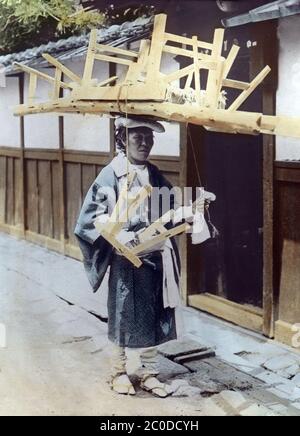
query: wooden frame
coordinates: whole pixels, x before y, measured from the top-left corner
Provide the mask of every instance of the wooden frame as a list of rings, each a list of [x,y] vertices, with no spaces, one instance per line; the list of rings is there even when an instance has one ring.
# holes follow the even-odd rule
[[[262,332],[263,322],[263,310],[258,308],[247,305],[241,305],[211,294],[206,293],[204,294],[188,296],[189,305],[238,325],[258,332]]]
[[[18,68],[30,75],[28,104],[19,105],[14,114],[21,115],[45,112],[62,112],[101,113],[109,114],[122,113],[153,116],[157,118],[201,125],[211,130],[229,133],[254,134],[264,133],[274,135],[300,137],[300,118],[279,117],[240,111],[240,107],[269,74],[271,68],[267,66],[249,83],[229,79],[228,76],[239,50],[238,46],[233,46],[226,59],[222,55],[224,29],[216,29],[212,43],[199,41],[197,37],[188,38],[164,32],[167,18],[164,13],[155,17],[151,42],[142,40],[139,52],[132,51],[97,43],[97,31],[92,29],[87,53],[83,77],[79,77],[48,54],[44,55],[48,62],[55,67],[55,78],[23,65],[16,63]],[[125,79],[121,82],[116,75],[100,83],[93,76],[95,61],[101,61],[125,65],[128,69]],[[184,56],[191,60],[191,65],[169,74],[163,74],[160,70],[161,59],[164,52]],[[48,102],[35,105],[35,93],[38,78],[53,83],[53,98]],[[228,87],[242,91],[227,110],[220,106],[223,99],[222,89]],[[169,100],[168,93],[170,85],[176,94],[183,96],[183,102],[179,105]],[[200,74],[203,69],[208,70],[208,77],[205,89],[201,91],[200,82]],[[71,93],[68,98],[58,98],[59,89],[70,89]],[[181,88],[173,83],[185,77],[185,86]],[[192,98],[192,102],[183,95],[187,90]],[[67,83],[62,80],[63,73],[71,80]],[[205,94],[204,105],[201,100],[201,92]],[[190,87],[194,77],[195,91]],[[186,48],[177,47],[184,44]]]

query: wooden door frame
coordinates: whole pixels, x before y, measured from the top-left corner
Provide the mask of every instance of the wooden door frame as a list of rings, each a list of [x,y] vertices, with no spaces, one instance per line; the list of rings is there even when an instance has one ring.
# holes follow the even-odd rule
[[[223,298],[209,294],[189,295],[188,278],[185,274],[188,270],[187,259],[187,242],[185,241],[184,255],[183,259],[185,275],[183,277],[185,302],[191,306],[250,329],[259,331],[269,338],[274,338],[277,306],[275,295],[274,262],[274,167],[276,144],[276,137],[269,135],[263,135],[263,166],[262,170],[263,176],[263,275],[263,309],[231,302]],[[251,29],[252,39],[258,43],[251,48],[251,77],[255,76],[265,65],[271,65],[272,73],[265,81],[262,88],[262,109],[264,114],[271,115],[276,115],[276,95],[278,83],[278,41],[277,34],[278,20],[252,24]],[[181,157],[187,165],[187,153],[183,149]],[[187,184],[187,173],[182,174]],[[184,137],[187,147],[188,141],[185,133]]]

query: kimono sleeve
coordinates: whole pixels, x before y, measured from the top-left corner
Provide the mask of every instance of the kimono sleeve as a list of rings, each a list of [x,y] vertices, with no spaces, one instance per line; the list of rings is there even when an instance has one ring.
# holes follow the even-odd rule
[[[98,290],[101,284],[110,263],[110,259],[112,252],[112,247],[99,233],[94,226],[94,222],[97,216],[109,213],[114,201],[116,197],[115,188],[115,176],[112,168],[108,166],[103,169],[90,188],[86,196],[80,212],[74,232],[83,256],[83,262],[86,273],[91,286],[94,292]]]
[[[96,229],[94,223],[98,216],[111,213],[116,198],[115,185],[115,179],[113,169],[108,166],[103,169],[94,182],[87,193],[78,218],[76,226],[74,231],[75,235],[83,239],[88,243],[92,244],[100,237],[100,233]]]

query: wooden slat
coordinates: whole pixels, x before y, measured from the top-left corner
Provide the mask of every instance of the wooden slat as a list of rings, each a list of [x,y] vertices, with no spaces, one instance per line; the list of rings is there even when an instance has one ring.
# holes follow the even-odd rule
[[[174,55],[180,56],[184,56],[193,59],[194,55],[193,50],[189,50],[178,47],[170,46],[164,46],[163,48],[163,52],[170,53]],[[211,55],[198,52],[197,56],[199,60],[205,63],[205,65],[210,65],[208,64],[212,63],[212,59]]]
[[[194,73],[192,71],[188,74],[185,85],[185,90],[186,90],[191,87],[192,82]]]
[[[14,198],[15,202],[14,207],[15,215],[14,220],[15,218],[15,224],[19,226],[22,226],[23,220],[23,198],[22,181],[21,160],[22,159],[14,159],[14,190],[15,188]]]
[[[131,250],[134,254],[138,254],[147,249],[148,249],[165,240],[168,238],[173,237],[177,235],[185,232],[189,230],[191,226],[189,224],[185,223],[178,226],[169,230],[162,234],[157,236],[154,236],[151,240],[140,244]]]
[[[183,68],[167,75],[166,75],[164,79],[166,83],[169,83],[182,78],[183,77],[187,76],[192,72],[194,71],[194,65],[190,65],[188,66]]]
[[[19,227],[14,226],[3,223],[0,222],[0,232],[4,232],[13,236],[20,238],[24,237],[24,235],[23,230]]]
[[[64,153],[64,160],[65,162],[76,163],[95,164],[103,166],[109,163],[109,153],[91,152],[85,152],[75,151],[65,150]]]
[[[262,331],[263,317],[262,310],[245,305],[241,305],[210,294],[205,293],[200,295],[192,295],[188,297],[189,305],[212,314],[216,316],[244,327],[260,332]]]
[[[62,71],[56,67],[55,76],[54,80],[55,78],[54,88],[53,92],[52,97],[54,100],[58,99],[60,96],[60,89],[61,89],[60,85],[62,77]]]
[[[175,161],[167,159],[165,160],[158,157],[151,156],[150,158],[150,162],[151,162],[157,166],[158,166],[161,171],[171,173],[179,173],[180,171],[181,165],[179,161],[178,162],[178,157]]]
[[[21,154],[21,150],[17,148],[7,147],[3,146],[1,147],[0,145],[0,156],[13,157],[19,158]]]
[[[26,192],[27,196],[26,201],[27,206],[26,211],[26,219],[28,230],[37,233],[39,232],[38,207],[38,194],[37,171],[37,162],[34,160],[26,160],[26,168],[25,172],[26,176],[26,185],[27,187]]]
[[[277,181],[281,182],[300,183],[300,169],[286,168],[276,168],[276,176],[275,176]]]
[[[59,253],[63,253],[60,241],[56,240],[40,234],[35,233],[31,231],[27,230],[25,233],[26,240],[27,240],[33,243],[54,251],[58,252]]]
[[[164,77],[164,82],[169,83],[173,81],[181,79],[183,77],[188,76],[192,71],[193,73],[195,68],[193,64],[192,64],[188,66],[169,74]],[[215,62],[198,61],[197,63],[199,68],[212,70],[216,68],[217,66],[216,62]]]
[[[25,159],[44,160],[58,160],[59,156],[58,155],[58,150],[52,150],[34,149],[30,149],[26,148],[25,153]]]
[[[232,104],[229,108],[229,111],[235,111],[239,109],[240,107],[246,100],[254,91],[265,78],[269,73],[272,69],[268,66],[266,66],[249,85],[248,89],[244,90],[240,95]]]
[[[102,55],[96,54],[94,57],[95,60],[110,62],[118,64],[130,66],[132,64],[132,60],[129,60],[115,57],[106,55]]]
[[[82,185],[81,189],[83,197],[85,196],[93,182],[95,178],[94,171],[94,166],[92,165],[83,164],[81,165],[82,177]]]
[[[155,82],[156,79],[160,70],[161,59],[163,46],[163,43],[162,43],[164,36],[166,24],[166,15],[160,14],[155,16],[151,44],[148,61],[147,81],[151,82]]]
[[[53,65],[60,70],[66,76],[72,80],[72,81],[80,84],[81,82],[81,78],[72,71],[65,66],[52,56],[46,53],[43,53],[42,55],[49,63]]]
[[[105,86],[111,83],[116,81],[118,78],[118,76],[114,75],[116,76],[110,77],[101,82],[97,84],[97,87],[100,87]]]
[[[212,61],[218,62],[220,67],[217,71],[210,70],[208,75],[206,91],[206,106],[214,108],[217,107],[217,103],[219,96],[219,92],[220,74],[222,74],[221,64],[222,60],[222,54],[224,35],[224,29],[216,29],[214,35],[212,55]]]
[[[142,40],[140,45],[139,56],[136,63],[132,63],[132,64],[129,68],[126,75],[125,82],[135,82],[139,80],[141,80],[145,81],[145,77],[140,77],[142,76],[142,74],[146,75],[146,71],[149,53],[150,47],[150,41],[148,40]]]
[[[200,104],[201,96],[200,75],[200,66],[198,58],[198,40],[197,36],[193,36],[192,38],[193,42],[194,64],[194,77],[195,85],[196,101],[199,105]]]
[[[6,208],[7,206],[6,213],[6,219],[7,224],[11,225],[15,225],[14,218],[14,205],[15,201],[14,196],[14,164],[14,158],[7,158],[7,189]]]
[[[164,35],[164,39],[165,41],[169,41],[176,42],[181,44],[188,45],[192,46],[193,44],[191,38],[189,38],[173,34],[169,33],[166,32]],[[207,43],[202,41],[198,41],[198,47],[201,48],[212,50],[213,45],[211,43]]]
[[[34,103],[36,90],[37,84],[37,75],[33,73],[30,73],[29,82],[28,98],[28,102],[30,105]]]
[[[244,90],[248,89],[250,84],[246,82],[238,81],[236,80],[224,79],[222,83],[224,87],[228,87],[236,89]]]
[[[279,307],[279,319],[294,324],[299,323],[300,301],[299,283],[300,277],[300,270],[299,266],[300,262],[300,243],[298,238],[297,240],[283,239],[282,260],[280,280]],[[299,238],[300,231],[292,228],[292,223],[290,224],[286,224],[284,229],[281,232],[284,233],[284,237]],[[300,206],[296,209],[297,217],[299,219]],[[298,199],[299,197],[300,188],[298,187],[297,191],[294,190],[294,194],[298,194]],[[298,220],[291,218],[295,224]],[[294,203],[299,200],[294,198]],[[280,204],[282,210],[284,205]],[[281,216],[285,213],[286,209],[285,209]]]
[[[128,50],[123,49],[116,47],[111,46],[97,43],[95,46],[97,50],[98,50],[102,52],[108,52],[117,54],[131,57],[136,58],[138,57],[138,54],[139,53]]]
[[[18,66],[21,70],[30,74],[33,74],[40,78],[45,80],[53,84],[55,83],[55,79],[53,77],[46,74],[38,70],[36,70],[32,68],[25,65],[23,65],[17,62],[13,63]],[[65,89],[73,89],[72,85],[61,82],[60,81],[60,86]]]
[[[225,61],[224,66],[223,79],[226,79],[235,61],[240,49],[240,47],[236,45],[233,45]]]
[[[79,214],[82,204],[82,197],[81,188],[82,184],[81,179],[81,164],[69,163],[66,166],[66,216],[67,214],[66,223],[66,235],[69,240],[73,245],[77,245],[77,241],[73,233]]]
[[[274,163],[274,167],[277,169],[284,168],[288,168],[298,170],[300,170],[300,160],[295,160],[297,161],[275,161]]]
[[[92,31],[91,29],[89,44],[86,59],[84,71],[82,81],[85,85],[89,85],[92,79],[92,75],[94,66],[94,59],[96,48],[95,49],[97,38],[97,29],[93,29]]]
[[[60,197],[61,193],[64,188],[60,182],[60,167],[58,162],[51,161],[51,165],[52,187],[52,200],[53,222],[53,236],[55,240],[60,240]]]
[[[0,222],[5,224],[6,220],[6,191],[7,187],[6,178],[6,171],[7,159],[5,156],[1,156],[0,159]]]
[[[51,162],[43,161],[38,161],[38,185],[39,199],[38,203],[39,217],[39,233],[51,238],[53,238],[53,220],[52,199],[51,166]]]

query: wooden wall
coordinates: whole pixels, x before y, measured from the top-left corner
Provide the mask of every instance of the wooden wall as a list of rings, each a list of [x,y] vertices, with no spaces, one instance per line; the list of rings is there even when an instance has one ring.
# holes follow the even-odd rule
[[[275,166],[276,184],[275,215],[275,233],[274,237],[276,242],[275,249],[276,280],[277,286],[277,310],[276,335],[277,339],[290,345],[292,345],[291,337],[296,333],[292,330],[294,324],[300,324],[300,162],[277,162]]]
[[[73,231],[85,195],[91,184],[101,170],[111,159],[109,153],[83,152],[65,150],[15,149],[0,146],[0,229],[12,233],[76,258],[81,258]],[[179,183],[180,169],[179,158],[158,156],[150,160],[161,169],[170,182],[177,185]]]

